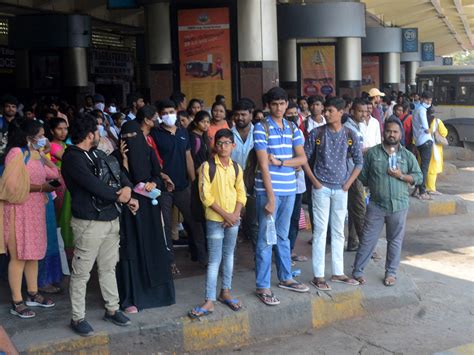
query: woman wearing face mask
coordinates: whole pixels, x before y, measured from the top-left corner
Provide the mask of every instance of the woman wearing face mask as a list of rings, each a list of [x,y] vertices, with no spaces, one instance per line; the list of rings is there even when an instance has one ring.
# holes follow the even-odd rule
[[[100,138],[98,147],[96,148],[102,151],[108,155],[110,155],[117,147],[113,142],[111,138],[110,138],[104,125],[106,123],[104,120],[103,113],[99,111],[95,110],[91,112],[97,119],[97,124]]]
[[[45,210],[45,204],[47,200],[45,193],[52,192],[54,188],[48,181],[59,178],[58,170],[52,162],[44,156],[41,150],[46,144],[43,126],[37,121],[28,120],[21,123],[18,129],[13,129],[9,138],[6,160],[6,167],[17,169],[20,177],[23,171],[29,178],[29,194],[25,202],[21,204],[6,203],[4,207],[4,226],[3,230],[7,249],[10,255],[9,272],[9,283],[12,295],[12,306],[10,313],[21,318],[31,318],[36,315],[29,307],[40,307],[49,308],[54,307],[55,303],[39,294],[37,282],[38,274],[38,261],[45,257],[47,244]],[[24,303],[21,290],[23,275],[25,275],[27,287],[27,299]],[[26,186],[18,186],[18,190],[24,189]]]
[[[164,231],[160,204],[153,205],[149,198],[136,194],[140,204],[140,210],[136,216],[126,209],[123,210],[121,218],[121,236],[120,261],[117,268],[117,276],[121,307],[128,313],[137,313],[140,309],[167,306],[175,303],[175,290],[170,266],[172,246],[168,246]],[[135,120],[125,123],[121,131],[121,159],[123,168],[134,185],[145,182],[145,190],[150,191],[155,188],[162,190],[167,188],[172,189],[173,187],[166,175],[164,180],[160,165],[153,150],[147,143],[146,138],[148,129],[144,125],[150,127],[157,118],[156,111],[152,106],[146,106],[139,110]],[[154,109],[154,115],[149,115]]]
[[[214,149],[214,137],[218,130],[223,129],[230,129],[226,120],[226,108],[224,104],[216,102],[212,106],[211,112],[212,116],[211,124],[208,131],[208,135],[211,149]]]

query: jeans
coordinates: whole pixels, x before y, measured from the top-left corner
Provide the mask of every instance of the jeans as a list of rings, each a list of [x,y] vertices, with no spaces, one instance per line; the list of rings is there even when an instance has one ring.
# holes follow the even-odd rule
[[[242,221],[242,230],[244,234],[247,239],[251,240],[254,252],[256,249],[256,244],[258,233],[258,222],[256,208],[256,197],[248,195],[247,198],[247,202],[245,206],[245,210]]]
[[[273,215],[275,222],[277,237],[277,245],[267,245],[266,232],[267,216],[265,212],[265,206],[267,203],[267,195],[257,195],[257,213],[259,225],[259,230],[256,251],[256,287],[259,289],[269,289],[271,284],[271,276],[272,250],[275,249],[275,256],[278,279],[281,281],[287,281],[292,279],[291,268],[291,258],[290,243],[288,236],[290,221],[294,205],[295,195],[283,196],[275,196],[275,209]]]
[[[344,269],[343,257],[344,253],[344,224],[347,211],[347,199],[348,193],[340,189],[331,189],[324,186],[320,189],[312,188],[313,206],[313,218],[315,222],[315,226],[313,234],[312,254],[313,272],[315,277],[322,278],[325,274],[325,260],[326,238],[327,231],[330,219],[332,266],[332,271],[333,275],[344,275]]]
[[[366,206],[364,193],[364,189],[363,185],[359,180],[355,180],[351,186],[348,192],[348,213],[349,227],[348,244],[348,248],[355,246],[357,246],[362,235],[363,228],[366,210]]]
[[[191,254],[196,257],[199,262],[204,265],[207,263],[206,241],[204,232],[201,223],[196,220],[191,212],[191,203],[200,203],[200,201],[191,201],[191,190],[189,186],[185,190],[169,192],[163,191],[159,201],[161,205],[165,231],[168,245],[172,246],[171,234],[172,236],[172,222],[173,204],[177,207],[183,216],[185,224],[189,235],[189,239]],[[174,253],[171,254],[171,263],[174,263]]]
[[[296,194],[295,199],[295,201],[293,211],[291,216],[291,220],[290,224],[288,237],[290,241],[290,249],[291,253],[293,251],[298,234],[299,230],[299,224],[302,202],[303,194]]]
[[[208,251],[209,259],[207,270],[206,291],[206,300],[216,301],[216,291],[218,274],[221,261],[223,261],[222,274],[222,289],[230,290],[231,288],[234,262],[234,253],[239,227],[239,223],[231,227],[224,228],[222,222],[208,221],[206,222],[207,228]]]
[[[385,276],[395,276],[399,265],[403,240],[404,238],[407,214],[408,210],[404,210],[396,212],[387,212],[371,201],[367,208],[363,232],[363,236],[358,249],[354,263],[353,277],[361,277],[365,267],[369,262],[377,244],[378,239],[384,225],[386,222],[387,254],[385,272]]]
[[[430,140],[419,146],[417,146],[417,149],[420,155],[421,164],[420,165],[421,170],[423,175],[423,180],[422,184],[417,186],[419,190],[419,193],[422,194],[426,192],[426,181],[430,162],[432,153],[433,146],[433,142]]]

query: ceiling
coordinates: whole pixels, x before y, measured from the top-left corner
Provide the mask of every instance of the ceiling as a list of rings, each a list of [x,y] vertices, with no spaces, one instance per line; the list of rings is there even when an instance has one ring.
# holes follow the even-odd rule
[[[407,28],[411,27],[418,28],[418,33],[420,42],[435,42],[435,47],[436,55],[447,55],[464,50],[474,50],[474,38],[473,34],[474,26],[474,0],[364,0],[367,11],[378,18],[383,25],[401,27]]]
[[[418,28],[419,42],[435,42],[436,55],[448,55],[459,51],[474,50],[474,0],[364,0],[368,14],[367,26],[372,26],[378,21],[377,25]],[[79,13],[91,15],[94,29],[124,34],[130,34],[143,33],[145,20],[143,7],[130,10],[108,10],[106,6],[107,0],[0,0],[0,16],[10,16],[46,12]],[[278,0],[278,2],[304,3],[319,2],[329,0]]]

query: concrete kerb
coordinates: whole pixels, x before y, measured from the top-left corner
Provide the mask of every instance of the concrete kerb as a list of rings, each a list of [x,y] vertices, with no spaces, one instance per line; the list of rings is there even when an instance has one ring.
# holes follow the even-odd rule
[[[33,342],[23,347],[19,343],[20,351],[32,354],[75,353],[83,352],[116,353],[147,351],[162,352],[189,352],[231,347],[236,348],[265,339],[283,335],[300,333],[313,328],[323,328],[341,320],[364,316],[371,313],[418,303],[419,294],[416,286],[408,275],[401,270],[398,276],[397,285],[393,287],[384,287],[382,283],[384,260],[368,265],[366,276],[368,283],[363,286],[349,286],[332,283],[333,292],[321,292],[312,287],[309,293],[299,294],[273,287],[273,292],[282,301],[279,306],[271,307],[263,305],[255,296],[253,287],[254,273],[250,270],[238,273],[234,279],[236,294],[243,302],[244,308],[238,312],[233,312],[228,308],[217,304],[213,314],[201,320],[191,320],[185,315],[186,311],[200,302],[200,297],[195,294],[187,297],[167,313],[166,308],[147,310],[136,315],[131,327],[121,328],[107,325],[101,333],[89,338],[80,338],[74,335],[67,329],[49,329],[56,333],[55,340],[42,343]],[[187,285],[188,290],[199,288],[200,294],[204,286],[204,277],[176,280],[176,290],[187,289],[182,285]],[[305,283],[311,273],[311,262],[301,264]],[[346,265],[351,265],[354,254],[346,254]],[[378,251],[383,255],[385,244],[381,242]],[[38,332],[36,340],[42,338]],[[44,329],[42,333],[46,334],[49,330]],[[276,285],[276,279],[271,284]]]
[[[464,214],[468,213],[466,201],[460,197],[453,195],[442,195],[438,196],[432,196],[433,199],[428,201],[421,201],[414,198],[410,198],[410,204],[408,216],[409,219],[454,215]]]

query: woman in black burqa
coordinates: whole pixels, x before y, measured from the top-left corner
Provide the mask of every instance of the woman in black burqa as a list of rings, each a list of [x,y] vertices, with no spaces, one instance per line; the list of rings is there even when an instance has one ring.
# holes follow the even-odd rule
[[[121,305],[124,310],[133,313],[141,309],[171,305],[175,303],[175,290],[170,265],[170,246],[167,245],[164,233],[162,214],[160,205],[153,206],[150,199],[139,194],[133,194],[139,200],[140,208],[136,215],[132,214],[129,209],[123,209],[121,223],[120,259],[117,270],[117,276]],[[139,183],[149,183],[148,187],[155,185],[160,190],[165,187],[160,176],[161,169],[155,153],[147,143],[139,124],[132,120],[121,127],[122,154],[118,153],[124,169],[128,174],[130,180],[135,186]]]

